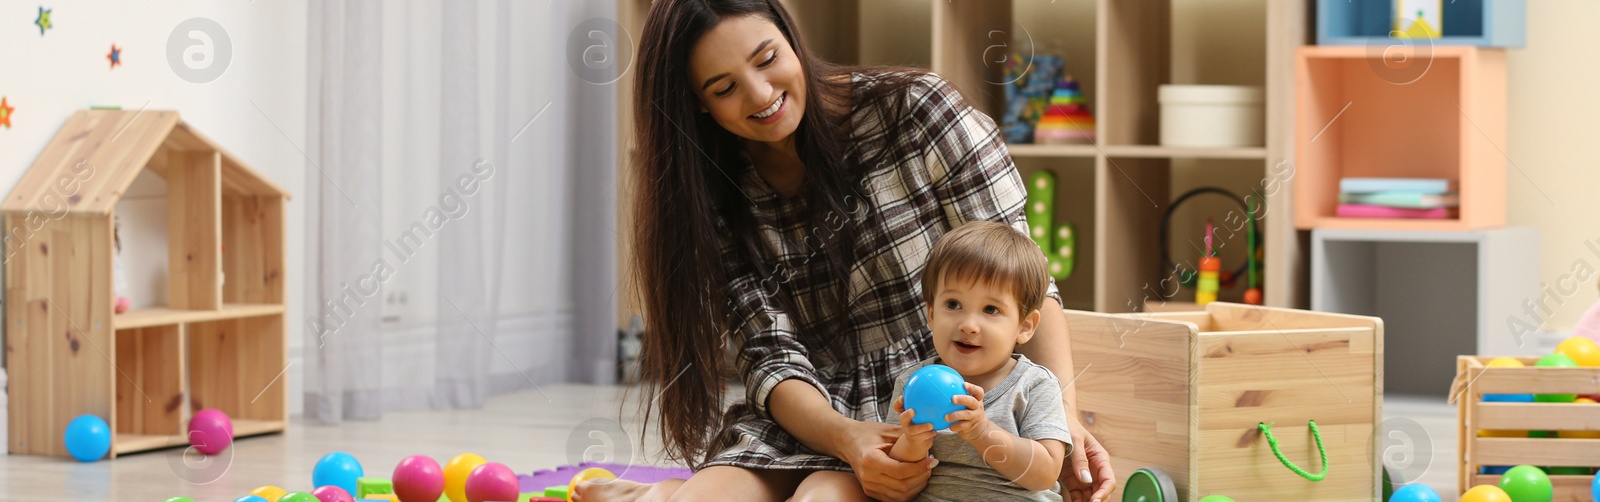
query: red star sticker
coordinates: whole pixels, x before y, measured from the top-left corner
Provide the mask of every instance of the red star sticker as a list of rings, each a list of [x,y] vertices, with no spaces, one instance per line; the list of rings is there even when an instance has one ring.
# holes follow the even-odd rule
[[[15,107],[8,106],[6,97],[0,97],[0,126],[3,126],[7,128],[11,128],[11,114]]]
[[[113,69],[121,64],[120,59],[120,54],[121,50],[113,42],[110,52],[106,55],[110,63],[110,67]]]

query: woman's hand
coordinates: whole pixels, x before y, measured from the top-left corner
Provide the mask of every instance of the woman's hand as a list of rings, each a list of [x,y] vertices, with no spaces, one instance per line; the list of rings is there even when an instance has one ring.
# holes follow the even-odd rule
[[[916,462],[900,462],[890,457],[888,451],[903,432],[899,426],[885,423],[857,422],[847,434],[846,443],[841,446],[841,451],[847,453],[842,459],[849,463],[867,495],[875,499],[889,501],[907,501],[919,494],[926,486],[931,474],[931,468],[939,462],[930,456]]]
[[[1074,502],[1105,502],[1110,500],[1110,496],[1116,485],[1115,475],[1112,469],[1109,455],[1104,448],[1085,427],[1078,423],[1071,424],[1074,447],[1063,469],[1059,480],[1062,484],[1064,494],[1070,494],[1070,500]]]

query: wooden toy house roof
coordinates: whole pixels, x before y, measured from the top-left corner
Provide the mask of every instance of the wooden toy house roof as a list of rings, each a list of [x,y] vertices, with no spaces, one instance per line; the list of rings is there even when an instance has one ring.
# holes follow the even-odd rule
[[[288,199],[289,193],[252,169],[229,152],[182,121],[176,111],[157,111],[83,110],[73,114],[49,143],[0,206],[0,212],[39,212],[60,215],[64,203],[66,214],[81,215],[110,214],[126,189],[143,169],[148,168],[165,177],[169,153],[220,152],[222,193],[231,196],[278,196]]]

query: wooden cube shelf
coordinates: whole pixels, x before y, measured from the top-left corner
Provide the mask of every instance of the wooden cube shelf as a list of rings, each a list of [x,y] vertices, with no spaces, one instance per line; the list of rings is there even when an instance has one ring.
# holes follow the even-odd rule
[[[1405,230],[1466,230],[1498,227],[1506,222],[1506,61],[1504,51],[1471,47],[1401,47],[1376,55],[1364,47],[1301,47],[1296,64],[1296,99],[1295,224],[1299,229],[1338,228]],[[1347,177],[1407,177],[1456,179],[1459,184],[1459,213],[1456,218],[1439,220],[1336,218],[1340,179]]]
[[[289,194],[181,121],[175,111],[78,111],[66,122],[0,207],[6,222],[6,296],[10,453],[67,456],[61,433],[74,417],[89,413],[105,419],[113,432],[110,456],[188,444],[184,430],[193,410],[217,407],[232,418],[236,437],[283,431],[287,422],[286,385],[280,381],[286,360],[284,312],[284,213]],[[113,226],[115,205],[135,177],[146,168],[167,180],[168,305],[113,314]]]

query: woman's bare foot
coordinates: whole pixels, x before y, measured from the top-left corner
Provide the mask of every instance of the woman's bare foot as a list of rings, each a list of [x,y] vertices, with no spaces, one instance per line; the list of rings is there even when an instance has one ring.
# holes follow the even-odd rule
[[[582,482],[575,486],[573,492],[568,495],[571,502],[632,502],[645,499],[654,500],[665,500],[672,490],[684,482],[680,479],[672,479],[653,484],[640,483],[635,481],[616,479],[597,479]]]

